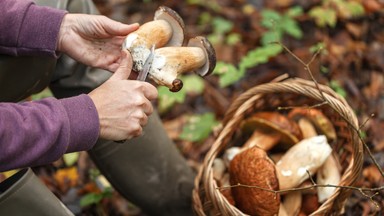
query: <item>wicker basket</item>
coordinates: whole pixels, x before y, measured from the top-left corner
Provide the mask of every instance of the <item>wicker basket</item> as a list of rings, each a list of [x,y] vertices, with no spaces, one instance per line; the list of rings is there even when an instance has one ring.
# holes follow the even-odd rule
[[[234,206],[230,204],[217,188],[216,182],[213,178],[212,167],[214,159],[220,155],[226,149],[232,145],[231,141],[236,130],[245,118],[256,111],[276,111],[278,107],[286,107],[311,106],[322,103],[324,96],[329,103],[315,108],[320,109],[334,124],[337,134],[337,141],[331,144],[334,151],[337,155],[342,167],[340,186],[353,186],[358,179],[361,173],[363,162],[363,146],[356,132],[352,127],[358,128],[358,121],[353,111],[344,99],[340,97],[327,86],[318,85],[322,92],[321,94],[314,82],[296,78],[278,82],[273,82],[256,86],[239,96],[232,104],[226,114],[222,124],[222,128],[211,148],[205,157],[201,168],[195,180],[195,187],[193,193],[193,207],[196,214],[201,216],[206,215],[246,215]],[[338,215],[343,209],[346,199],[351,195],[351,190],[338,187],[332,196],[323,203],[312,215]]]

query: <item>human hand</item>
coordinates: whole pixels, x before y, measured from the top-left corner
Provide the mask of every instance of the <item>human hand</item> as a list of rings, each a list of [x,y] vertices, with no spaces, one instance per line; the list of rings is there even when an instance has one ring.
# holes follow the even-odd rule
[[[105,69],[114,72],[119,66],[121,59],[121,46],[125,37],[130,33],[136,30],[140,26],[136,24],[127,25],[110,19],[104,16],[97,15],[77,14],[66,14],[63,19],[60,30],[59,35],[57,50],[67,54],[68,55],[78,61],[89,66]]]
[[[152,85],[146,82],[131,80],[127,80],[131,72],[132,66],[132,62],[131,55],[126,51],[122,51],[122,60],[119,67],[113,75],[103,84],[91,92],[89,94],[95,105],[99,116],[100,126],[100,133],[99,137],[108,140],[123,140],[142,135],[142,127],[147,124],[148,117],[153,111],[153,107],[150,101],[157,98],[157,89]]]

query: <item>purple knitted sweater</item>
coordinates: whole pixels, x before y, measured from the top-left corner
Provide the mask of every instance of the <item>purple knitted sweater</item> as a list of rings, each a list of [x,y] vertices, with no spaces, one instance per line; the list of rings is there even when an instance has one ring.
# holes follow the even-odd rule
[[[51,98],[31,102],[15,103],[0,103],[0,172],[7,170],[50,163],[58,159],[65,153],[90,149],[95,144],[99,134],[99,121],[96,109],[88,95],[84,95],[59,100]],[[56,57],[57,38],[62,20],[66,12],[59,10],[35,5],[31,0],[1,0],[0,5],[0,53],[14,56],[33,55],[42,55]]]

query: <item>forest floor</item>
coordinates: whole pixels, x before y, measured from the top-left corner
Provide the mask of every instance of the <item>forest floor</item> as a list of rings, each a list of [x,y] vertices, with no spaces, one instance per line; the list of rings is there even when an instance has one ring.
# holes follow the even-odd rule
[[[173,130],[169,128],[181,128],[185,123],[183,113],[213,112],[217,121],[221,121],[232,101],[244,92],[254,86],[269,82],[280,75],[287,74],[291,77],[298,77],[311,80],[311,76],[302,64],[295,57],[307,62],[311,60],[314,47],[321,43],[324,49],[313,61],[310,66],[315,79],[320,83],[331,87],[344,97],[355,113],[361,126],[361,133],[378,165],[384,168],[384,12],[384,1],[357,0],[366,13],[352,18],[343,9],[331,14],[323,13],[316,22],[309,12],[315,7],[334,8],[338,5],[326,5],[323,1],[281,0],[275,1],[231,0],[147,1],[121,0],[94,0],[102,14],[125,23],[144,23],[152,20],[154,12],[161,4],[167,6],[178,12],[185,22],[187,37],[215,35],[213,44],[217,55],[217,61],[224,62],[236,66],[249,51],[261,46],[261,39],[268,29],[262,23],[262,11],[268,9],[284,14],[296,5],[304,11],[293,18],[297,24],[288,29],[291,33],[283,32],[281,41],[292,53],[285,50],[277,55],[269,58],[267,62],[247,68],[245,74],[234,84],[224,87],[220,86],[218,75],[213,75],[205,78],[205,89],[203,93],[192,96],[181,103],[175,104],[169,111],[161,113],[165,127],[183,155],[195,169],[200,165],[214,140],[215,133],[199,143],[179,139],[180,130]],[[46,176],[40,171],[40,175],[55,193],[67,198],[71,187],[75,186],[80,190],[82,195],[96,191],[94,182],[84,182],[80,181],[83,170],[94,166],[85,153],[81,153],[74,166],[63,168],[63,160],[46,167]],[[381,215],[384,204],[384,190],[378,190],[375,196],[364,194],[355,189],[345,204],[345,215]],[[111,196],[103,198],[100,202],[86,207],[78,206],[80,215],[91,215],[97,212],[107,215],[143,215],[140,210],[125,200],[115,191]],[[384,186],[383,177],[368,154],[364,151],[363,171],[355,187],[376,188]],[[228,30],[221,29],[218,17],[233,23]],[[66,176],[77,176],[71,184],[62,179]],[[238,40],[233,44],[228,41],[229,35],[235,35]],[[321,26],[321,16],[327,21],[329,25]],[[297,33],[297,26],[301,29],[301,34]],[[215,28],[213,19],[219,23]],[[334,14],[334,21],[329,19]]]

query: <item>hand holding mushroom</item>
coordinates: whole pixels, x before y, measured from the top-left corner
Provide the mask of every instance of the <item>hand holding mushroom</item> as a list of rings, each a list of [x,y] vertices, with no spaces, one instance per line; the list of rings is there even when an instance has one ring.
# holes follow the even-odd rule
[[[179,75],[188,71],[193,71],[201,76],[209,75],[213,70],[216,64],[215,52],[209,41],[204,37],[200,36],[190,39],[186,47],[182,46],[184,42],[184,22],[176,12],[167,7],[161,6],[155,13],[153,21],[144,24],[137,30],[129,34],[126,38],[123,44],[123,49],[127,49],[131,54],[133,59],[133,71],[140,72],[143,68],[144,64],[150,53],[150,48],[154,45],[156,48],[152,66],[149,72],[149,77],[158,84],[166,86],[173,92],[177,92],[182,88],[183,84],[181,80],[177,78]]]

